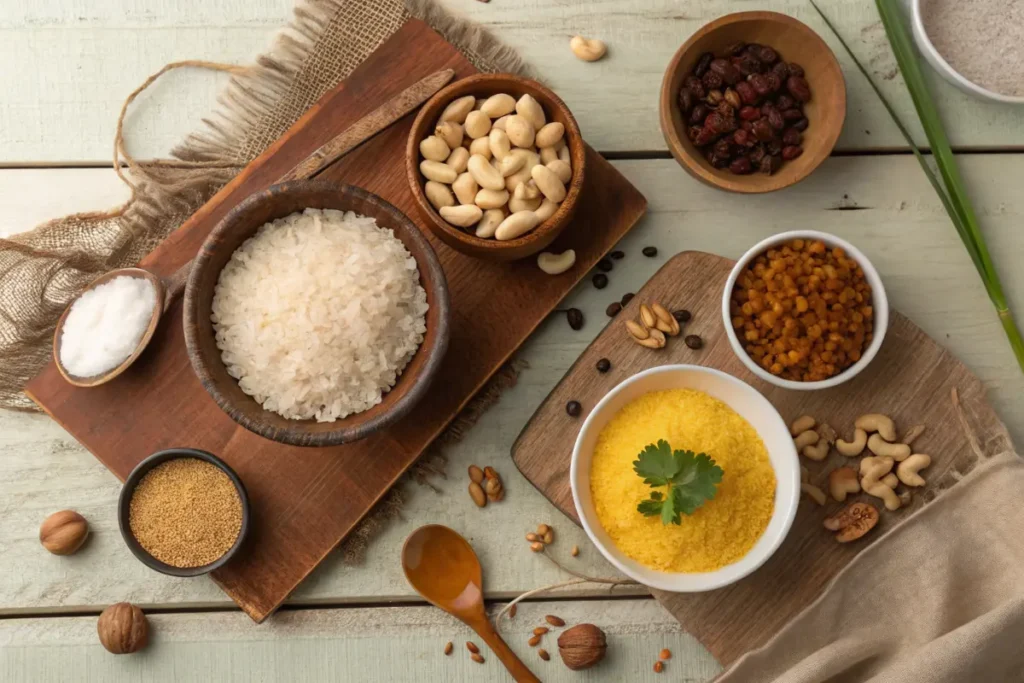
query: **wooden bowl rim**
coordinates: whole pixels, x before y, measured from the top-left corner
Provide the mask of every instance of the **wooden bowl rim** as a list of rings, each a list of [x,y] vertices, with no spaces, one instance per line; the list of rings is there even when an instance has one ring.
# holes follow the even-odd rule
[[[147,566],[159,572],[176,577],[192,577],[206,574],[222,566],[235,556],[245,541],[250,525],[250,506],[247,491],[242,481],[235,471],[223,460],[206,451],[190,448],[171,448],[159,451],[147,457],[135,466],[123,484],[119,497],[117,515],[120,532],[127,546],[134,556]],[[155,467],[168,461],[183,458],[192,458],[209,462],[225,473],[232,482],[241,501],[242,519],[240,530],[234,544],[221,556],[209,564],[196,567],[175,567],[159,560],[146,551],[135,537],[130,528],[130,502],[135,489],[143,477]]]
[[[691,35],[675,52],[664,73],[659,98],[659,119],[665,141],[673,157],[694,177],[709,185],[727,191],[744,194],[760,194],[781,190],[799,183],[813,173],[831,154],[840,136],[845,122],[847,105],[846,82],[842,69],[833,51],[820,35],[807,25],[794,17],[773,11],[758,10],[730,13],[708,22]],[[762,185],[754,185],[744,180],[750,176],[723,175],[710,172],[694,159],[679,130],[674,126],[671,113],[675,103],[671,82],[683,59],[699,40],[725,26],[750,21],[784,24],[802,31],[819,46],[829,65],[836,72],[839,98],[822,123],[830,127],[813,156],[814,160],[802,173],[792,178]]]
[[[307,447],[337,446],[363,439],[405,417],[424,396],[435,378],[447,351],[450,337],[450,303],[446,277],[436,253],[420,229],[399,209],[378,195],[357,186],[321,180],[292,180],[255,192],[235,206],[209,233],[197,255],[185,288],[183,324],[187,348],[192,368],[203,386],[221,409],[239,425],[260,436],[287,445]],[[239,411],[233,399],[222,392],[210,374],[208,362],[224,363],[220,358],[208,359],[204,356],[197,337],[199,323],[195,314],[200,294],[197,290],[201,274],[210,268],[211,254],[220,237],[233,231],[239,216],[252,207],[281,195],[301,190],[311,190],[368,200],[390,215],[397,223],[404,224],[411,241],[419,247],[424,259],[416,259],[425,288],[432,282],[432,305],[437,311],[437,329],[431,346],[426,346],[427,336],[415,353],[427,353],[418,375],[411,376],[403,372],[389,392],[384,394],[383,403],[403,379],[412,383],[407,391],[394,400],[387,410],[370,419],[359,419],[366,411],[348,416],[337,422],[354,418],[353,422],[328,431],[310,432],[304,426],[320,424],[313,420],[289,420],[289,427],[275,427]],[[253,399],[248,397],[260,411],[269,412]],[[203,324],[212,325],[207,319]]]
[[[411,191],[422,212],[426,214],[434,225],[461,244],[476,250],[501,251],[521,249],[543,238],[553,232],[557,234],[564,228],[574,212],[576,203],[582,191],[585,178],[585,161],[575,164],[572,177],[567,187],[567,195],[553,215],[534,229],[522,236],[511,240],[502,241],[480,238],[457,229],[444,220],[427,199],[419,170],[419,144],[422,138],[417,133],[423,124],[428,112],[437,105],[452,100],[454,91],[479,83],[508,83],[512,86],[530,85],[550,100],[541,104],[562,111],[566,119],[565,141],[574,159],[586,160],[585,142],[576,120],[570,109],[560,97],[544,85],[534,80],[508,73],[478,73],[454,81],[434,95],[420,108],[410,130],[406,148],[406,169]],[[464,252],[477,258],[477,252]]]
[[[89,388],[104,384],[116,378],[131,366],[145,350],[153,336],[163,313],[166,288],[163,281],[153,273],[137,267],[129,267],[111,270],[95,278],[69,302],[59,319],[55,328],[52,347],[54,363],[62,377],[71,385],[82,388]],[[80,377],[69,372],[62,364],[60,359],[61,339],[65,323],[73,305],[89,290],[123,275],[148,280],[156,289],[156,300],[153,314],[136,348],[131,355],[116,367],[104,373],[88,377]]]

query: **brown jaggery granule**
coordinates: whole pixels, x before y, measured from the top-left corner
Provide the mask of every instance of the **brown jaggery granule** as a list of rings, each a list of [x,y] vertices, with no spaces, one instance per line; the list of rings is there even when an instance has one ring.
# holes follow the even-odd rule
[[[157,559],[173,567],[184,568],[204,566],[223,556],[234,544],[241,530],[242,510],[241,500],[231,479],[217,466],[197,458],[187,457],[170,460],[153,468],[139,482],[132,495],[129,512],[129,523],[132,534],[144,549]]]

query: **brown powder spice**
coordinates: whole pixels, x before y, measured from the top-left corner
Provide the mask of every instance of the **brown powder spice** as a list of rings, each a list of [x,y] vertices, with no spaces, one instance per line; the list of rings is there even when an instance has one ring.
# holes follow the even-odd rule
[[[153,468],[140,480],[132,495],[129,512],[130,530],[142,547],[155,558],[174,567],[187,568],[207,565],[224,555],[234,544],[241,530],[242,503],[231,479],[215,465],[196,458],[180,458],[165,462]]]

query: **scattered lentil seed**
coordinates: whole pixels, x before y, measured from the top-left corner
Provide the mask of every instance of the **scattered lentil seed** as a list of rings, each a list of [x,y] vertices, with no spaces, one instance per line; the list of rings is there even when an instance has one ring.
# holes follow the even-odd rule
[[[600,358],[597,362],[595,367],[599,372],[604,373],[608,372],[611,367],[610,361],[606,358]]]
[[[619,313],[622,309],[621,303],[617,302],[613,302],[607,306],[606,311],[606,315],[609,317],[613,317]]]
[[[540,636],[547,633],[550,630],[546,627],[540,626],[533,629],[533,635]]]
[[[681,309],[673,312],[672,314],[676,321],[681,323],[685,323],[689,321],[692,317],[691,312],[685,309]]]
[[[582,311],[577,308],[570,308],[566,310],[566,315],[569,326],[574,330],[580,330],[584,325],[584,317]]]
[[[606,259],[601,259],[597,264],[597,268],[603,272],[610,272],[614,268],[613,264],[610,260]]]
[[[664,667],[663,662],[659,660],[654,663],[653,669],[655,673],[660,673],[663,671]]]
[[[541,640],[540,636],[533,635],[535,636],[530,637],[527,642],[530,647],[534,647],[539,644],[540,640]]]
[[[234,544],[241,530],[242,516],[241,500],[231,479],[215,464],[193,457],[185,457],[167,461],[153,468],[140,480],[132,494],[129,512],[129,524],[132,534],[142,547],[156,559],[178,568],[200,567],[211,563],[224,555]]]
[[[451,655],[453,651],[453,644],[450,640],[449,642],[447,642],[444,648],[444,653],[447,657],[447,655]]]
[[[573,545],[571,551],[571,555],[574,557],[578,556],[580,551],[577,545]]]
[[[697,335],[687,335],[684,340],[686,345],[690,348],[696,350],[701,349],[703,345],[703,341],[701,337]]]
[[[576,417],[580,415],[582,408],[581,404],[578,401],[572,400],[566,404],[566,411],[568,415],[572,417]]]
[[[622,297],[620,301],[621,305],[624,307],[634,298],[635,294],[630,292],[626,292]]]
[[[600,289],[604,289],[608,284],[608,277],[603,273],[598,273],[593,276],[592,281],[595,288]]]
[[[557,616],[551,615],[545,615],[545,621],[549,624],[556,627],[561,627],[565,626],[565,621]]]
[[[466,644],[467,649],[472,653],[479,653],[479,648],[471,641],[467,641]]]
[[[610,253],[610,257],[615,260],[619,260],[624,258],[625,254],[622,250],[617,250]]]
[[[481,655],[477,653],[473,653],[472,655],[471,653],[471,659],[475,662],[480,664],[484,664],[485,660]]]
[[[647,246],[642,249],[642,254],[647,257],[653,257],[657,256],[658,252],[657,248],[653,246]]]
[[[661,650],[659,654],[659,660],[667,660],[671,659],[672,654],[669,649],[666,648]]]
[[[550,660],[550,656],[548,652],[544,649],[542,648],[538,650],[538,654],[541,659],[545,661],[549,661]]]

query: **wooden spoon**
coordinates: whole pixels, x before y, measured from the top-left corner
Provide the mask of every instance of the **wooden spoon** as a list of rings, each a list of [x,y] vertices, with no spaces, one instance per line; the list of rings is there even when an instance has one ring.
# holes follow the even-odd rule
[[[165,280],[146,270],[139,268],[122,268],[107,272],[96,279],[83,290],[82,294],[110,281],[120,276],[127,276],[147,280],[155,287],[158,305],[154,306],[151,318],[146,329],[133,353],[117,366],[103,373],[89,377],[80,377],[69,372],[61,363],[61,350],[64,327],[72,306],[68,306],[59,319],[54,333],[53,348],[54,361],[59,372],[72,385],[82,387],[94,387],[105,383],[117,377],[123,372],[141,355],[155,332],[161,317],[175,297],[183,291],[192,264],[191,260]]]
[[[419,528],[407,538],[402,550],[402,564],[408,583],[426,600],[464,622],[476,632],[498,657],[517,682],[540,682],[515,654],[497,633],[485,614],[483,596],[481,564],[467,540],[450,528],[440,525],[428,525]]]

